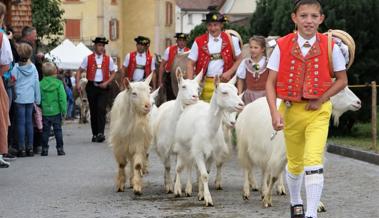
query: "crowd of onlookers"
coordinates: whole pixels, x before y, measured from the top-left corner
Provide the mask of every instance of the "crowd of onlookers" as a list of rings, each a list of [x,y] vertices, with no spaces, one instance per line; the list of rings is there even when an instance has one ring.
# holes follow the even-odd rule
[[[8,127],[8,131],[0,129],[0,168],[5,168],[10,166],[9,161],[15,160],[18,157],[30,157],[35,155],[48,156],[48,143],[50,135],[55,135],[56,143],[57,155],[65,155],[63,144],[62,130],[61,126],[64,119],[74,119],[75,115],[74,100],[73,93],[75,81],[71,71],[62,72],[53,63],[44,61],[44,54],[37,51],[36,40],[37,42],[37,32],[35,28],[30,26],[25,26],[21,32],[21,37],[18,41],[14,37],[12,28],[3,26],[4,16],[6,12],[6,8],[4,4],[0,3],[0,28],[0,34],[3,36],[0,39],[0,68],[5,70],[0,71],[2,87],[0,85],[0,104],[9,106],[7,107],[0,107],[0,123]]]

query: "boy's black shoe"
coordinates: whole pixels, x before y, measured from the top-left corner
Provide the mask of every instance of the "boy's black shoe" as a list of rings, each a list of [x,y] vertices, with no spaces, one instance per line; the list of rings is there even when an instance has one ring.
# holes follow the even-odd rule
[[[305,217],[304,213],[304,209],[303,205],[299,204],[297,205],[291,206],[291,218],[303,218]]]
[[[97,137],[97,142],[99,142],[100,143],[105,141],[105,136],[102,134],[98,134]]]
[[[19,150],[17,154],[17,157],[26,157],[26,153],[25,150]]]
[[[65,153],[63,149],[64,148],[60,148],[58,149],[57,150],[57,154],[58,156],[62,156],[66,154]]]
[[[13,155],[9,153],[3,155],[3,160],[7,161],[11,161],[16,160],[16,156]]]
[[[42,149],[41,154],[41,156],[48,156],[48,150],[46,149]]]
[[[92,142],[97,142],[97,137],[94,135],[92,138]]]
[[[29,157],[33,157],[34,156],[34,152],[33,149],[26,149],[26,156]]]

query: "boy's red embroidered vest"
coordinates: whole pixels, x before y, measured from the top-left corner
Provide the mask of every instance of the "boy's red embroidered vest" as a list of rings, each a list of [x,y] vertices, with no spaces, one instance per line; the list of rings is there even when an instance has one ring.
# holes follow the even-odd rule
[[[130,55],[129,64],[127,68],[127,77],[131,82],[133,79],[133,75],[137,65],[136,59],[137,51],[133,51],[135,52],[131,52]],[[149,76],[151,72],[152,56],[151,57],[149,49],[146,53],[146,62],[144,71],[145,73],[144,78],[145,78]]]
[[[252,73],[247,70],[246,71],[245,84],[246,82],[246,88],[250,90],[257,91],[265,90],[265,87],[268,76],[268,70],[266,69],[263,73],[258,76],[260,77],[254,77],[253,73]]]
[[[203,72],[205,76],[208,68],[208,65],[211,59],[211,56],[208,48],[209,34],[207,33],[196,38],[195,40],[197,44],[198,48],[198,58],[195,71],[196,75],[203,69]],[[231,41],[225,32],[221,32],[222,43],[221,52],[221,56],[224,62],[223,72],[225,72],[230,69],[233,65],[234,61],[233,55],[233,51]]]
[[[96,73],[96,69],[97,71],[98,67],[101,67],[103,76],[103,81],[107,81],[109,78],[109,73],[110,75],[109,69],[110,57],[105,54],[103,54],[103,58],[101,66],[98,66],[96,62],[95,55],[95,53],[88,55],[87,70],[87,79],[90,81],[94,81]]]
[[[174,61],[176,55],[178,51],[178,46],[176,45],[174,45],[169,47],[169,55],[165,68],[166,72],[170,72],[171,71],[171,67]],[[186,52],[190,50],[189,48],[185,47],[184,50],[184,52]]]
[[[309,51],[307,55],[303,58],[301,50],[297,42],[297,33],[292,33],[279,39],[278,40],[278,45],[280,49],[280,62],[278,75],[277,79],[276,90],[278,98],[297,102],[303,99],[318,99],[323,93],[329,89],[332,84],[332,80],[330,76],[328,58],[327,36],[317,33],[316,37],[316,41]]]

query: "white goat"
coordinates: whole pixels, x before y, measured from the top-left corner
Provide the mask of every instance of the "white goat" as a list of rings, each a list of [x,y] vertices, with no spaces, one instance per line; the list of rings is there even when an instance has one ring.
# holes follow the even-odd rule
[[[172,148],[174,144],[176,126],[180,116],[185,108],[186,107],[197,102],[199,98],[200,83],[202,78],[202,71],[192,80],[182,78],[182,74],[179,67],[176,74],[178,82],[178,91],[177,98],[174,100],[166,102],[160,106],[153,125],[154,129],[153,140],[157,153],[164,166],[165,170],[164,177],[164,183],[165,189],[167,193],[172,193],[173,189],[173,184],[170,173],[171,166],[171,162]]]
[[[268,207],[272,205],[272,199],[271,195],[273,186],[276,180],[280,179],[278,188],[284,190],[282,175],[286,162],[285,144],[283,131],[279,131],[276,136],[272,136],[274,131],[271,122],[271,118],[266,98],[260,98],[246,106],[239,116],[236,123],[237,139],[238,157],[244,170],[245,177],[243,198],[247,200],[250,195],[250,187],[256,182],[250,177],[251,171],[253,166],[258,166],[262,171],[262,198],[264,207]],[[355,111],[359,109],[361,104],[357,96],[352,93],[350,89],[346,88],[330,99],[333,105],[332,116],[340,116],[345,112],[349,110]],[[278,107],[281,100],[277,100]]]
[[[199,192],[198,196],[199,200],[205,200],[205,206],[213,206],[213,202],[209,191],[208,182],[208,170],[215,156],[215,152],[219,149],[226,146],[221,125],[222,118],[225,111],[230,112],[241,111],[244,105],[237,94],[237,90],[234,85],[226,83],[219,83],[219,78],[215,77],[215,89],[210,104],[202,102],[189,106],[182,114],[178,122],[176,130],[174,152],[177,152],[176,179],[174,189],[174,193],[177,197],[182,195],[180,175],[184,167],[190,170],[194,161],[200,174],[199,185]],[[189,181],[185,190],[187,195],[191,195],[192,189],[192,185]]]
[[[112,147],[118,166],[118,174],[116,180],[116,190],[120,192],[124,192],[126,179],[125,168],[128,162],[130,162],[130,182],[134,192],[137,196],[142,193],[142,181],[143,171],[146,170],[147,159],[147,155],[152,136],[150,123],[148,115],[151,109],[150,96],[150,89],[149,84],[152,78],[152,74],[143,82],[130,82],[126,79],[126,89],[118,94],[111,110],[111,117],[109,142]]]

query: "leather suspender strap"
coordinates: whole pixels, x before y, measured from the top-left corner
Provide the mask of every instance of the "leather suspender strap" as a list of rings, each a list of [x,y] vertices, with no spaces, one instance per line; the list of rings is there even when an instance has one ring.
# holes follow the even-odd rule
[[[332,39],[333,39],[332,36],[332,30],[328,30],[327,37],[328,35],[328,45],[327,43],[328,49],[328,57],[329,65],[330,75],[332,79],[334,77],[333,60],[333,56]]]

